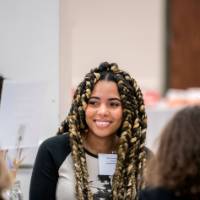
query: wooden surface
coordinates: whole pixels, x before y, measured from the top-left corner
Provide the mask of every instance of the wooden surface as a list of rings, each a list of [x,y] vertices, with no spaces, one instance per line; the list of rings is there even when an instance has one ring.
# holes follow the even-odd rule
[[[168,39],[169,44],[168,45],[169,49],[168,50],[168,68],[169,66],[168,73],[169,71],[168,78],[169,82],[168,83],[168,87],[173,88],[184,89],[190,87],[200,87],[200,0],[170,0],[168,7]]]

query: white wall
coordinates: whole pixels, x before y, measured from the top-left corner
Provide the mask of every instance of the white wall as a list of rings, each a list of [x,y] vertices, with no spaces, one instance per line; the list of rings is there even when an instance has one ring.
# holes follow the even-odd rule
[[[50,135],[54,134],[58,127],[59,111],[59,57],[59,0],[5,0],[0,0],[0,73],[4,75],[7,79],[22,81],[43,81],[48,83],[48,91],[50,100],[49,102],[49,109],[46,116],[49,124],[47,132],[40,138],[42,139]]]
[[[99,1],[95,0],[86,0],[82,1],[78,0],[63,0],[61,4],[65,9],[67,17],[63,29],[68,33],[65,37],[71,40],[65,51],[68,56],[70,53],[70,63],[72,78],[72,85],[76,86],[80,81],[89,69],[98,65],[103,61],[116,62],[134,76],[142,88],[147,89],[154,89],[162,92],[164,85],[164,34],[165,24],[164,22],[165,0],[153,0],[149,1],[145,0],[129,0],[123,1],[109,0],[103,0]]]

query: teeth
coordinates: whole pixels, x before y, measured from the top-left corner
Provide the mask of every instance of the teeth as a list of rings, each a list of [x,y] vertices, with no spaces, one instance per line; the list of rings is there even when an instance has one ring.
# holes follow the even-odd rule
[[[98,127],[99,127],[103,128],[109,126],[110,122],[102,121],[96,121],[97,128]]]

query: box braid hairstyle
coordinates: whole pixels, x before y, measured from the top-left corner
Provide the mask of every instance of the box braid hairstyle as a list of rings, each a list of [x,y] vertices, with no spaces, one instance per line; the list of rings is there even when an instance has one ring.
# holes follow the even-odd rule
[[[57,134],[62,134],[66,133],[69,135],[75,174],[76,186],[76,196],[78,200],[92,200],[93,198],[88,182],[88,174],[85,154],[83,146],[83,142],[82,135],[87,132],[88,128],[85,119],[85,110],[89,99],[96,83],[100,80],[114,81],[117,84],[123,108],[123,118],[121,126],[116,134],[119,136],[119,146],[117,152],[118,157],[115,172],[113,176],[111,200],[133,200],[137,199],[137,192],[141,186],[141,177],[142,169],[144,165],[146,157],[144,144],[146,135],[147,120],[146,115],[143,97],[141,91],[136,82],[128,73],[119,69],[117,63],[111,63],[105,62],[93,69],[86,75],[84,80],[80,83],[75,92],[71,108],[67,117],[62,123]]]

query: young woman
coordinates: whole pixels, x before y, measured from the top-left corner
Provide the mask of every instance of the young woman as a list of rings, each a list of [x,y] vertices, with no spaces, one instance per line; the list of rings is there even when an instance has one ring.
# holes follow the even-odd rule
[[[119,69],[117,64],[105,62],[88,73],[78,87],[75,93],[70,111],[67,117],[59,129],[58,136],[48,139],[40,146],[33,171],[30,190],[30,200],[90,200],[94,199],[133,200],[137,198],[138,191],[141,185],[141,174],[145,159],[145,149],[144,145],[146,132],[146,116],[143,98],[141,91],[136,82],[129,74]]]
[[[142,191],[140,195],[140,200],[195,200],[200,199],[200,106],[193,106],[191,107],[187,107],[179,111],[169,122],[163,131],[161,135],[159,147],[157,153],[150,162],[147,168],[146,177],[147,184],[149,188]]]

